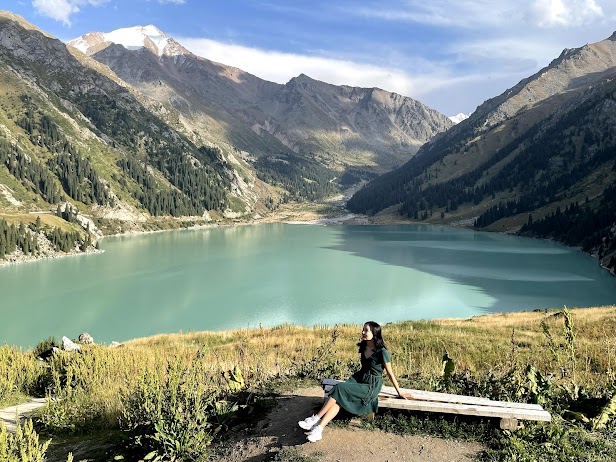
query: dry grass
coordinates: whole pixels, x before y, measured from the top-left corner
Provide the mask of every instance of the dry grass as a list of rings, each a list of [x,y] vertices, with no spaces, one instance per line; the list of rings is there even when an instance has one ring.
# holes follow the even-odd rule
[[[547,349],[547,340],[542,327],[544,321],[558,344],[564,343],[563,319],[558,311],[513,313],[479,316],[468,319],[450,319],[394,323],[384,326],[384,337],[393,355],[394,368],[398,375],[436,376],[441,373],[443,353],[447,352],[456,362],[458,370],[465,369],[477,374],[503,371],[511,367],[514,361],[520,364],[532,364],[545,373],[560,374],[558,358],[554,358]],[[134,340],[125,345],[126,350],[163,356],[180,352],[187,353],[201,351],[220,371],[237,364],[245,370],[251,370],[260,377],[287,373],[293,366],[314,358],[319,347],[330,342],[335,330],[339,335],[332,354],[338,359],[351,362],[356,360],[356,346],[362,326],[352,325],[312,328],[284,325],[280,327],[230,331],[219,333],[210,332],[164,335]],[[590,384],[604,382],[607,369],[614,369],[616,346],[616,306],[572,310],[576,336],[576,345],[579,357],[579,381]]]

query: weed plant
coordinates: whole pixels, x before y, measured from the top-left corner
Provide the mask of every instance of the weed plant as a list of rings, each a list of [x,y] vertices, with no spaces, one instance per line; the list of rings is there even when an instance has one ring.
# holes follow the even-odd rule
[[[84,435],[108,431],[125,437],[116,452],[127,460],[204,460],[212,442],[221,439],[241,419],[250,420],[262,401],[280,389],[318,381],[325,377],[344,379],[358,367],[357,354],[360,326],[352,325],[301,327],[284,325],[276,327],[213,333],[193,333],[165,335],[135,340],[113,349],[102,345],[82,345],[81,352],[60,352],[44,363],[35,359],[32,353],[5,346],[0,349],[0,400],[21,393],[32,396],[40,390],[49,396],[49,404],[35,416],[35,428],[45,435]],[[380,415],[372,425],[392,432],[415,433],[422,431],[437,435],[482,441],[488,446],[483,460],[616,460],[614,419],[616,396],[616,306],[596,309],[518,313],[477,317],[466,320],[450,320],[394,323],[384,326],[384,334],[400,384],[405,387],[489,397],[495,399],[540,403],[554,415],[552,424],[528,423],[526,428],[511,434],[494,429],[492,421],[401,413]]]
[[[5,345],[0,347],[0,406],[3,407],[14,404],[22,399],[24,395],[36,395],[37,388],[44,368],[36,361],[31,353],[22,351],[16,348]]]
[[[43,462],[47,448],[50,444],[50,440],[40,443],[38,434],[34,431],[32,421],[28,420],[22,425],[18,425],[15,434],[9,432],[1,421],[0,424],[0,460],[7,462]]]

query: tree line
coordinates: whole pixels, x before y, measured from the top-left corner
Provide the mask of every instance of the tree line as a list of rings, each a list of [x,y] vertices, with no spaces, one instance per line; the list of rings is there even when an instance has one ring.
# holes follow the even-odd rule
[[[68,252],[77,248],[83,251],[87,249],[92,243],[92,237],[88,231],[83,238],[78,231],[64,231],[59,228],[55,227],[50,228],[41,226],[41,221],[39,216],[35,222],[26,226],[22,221],[17,225],[13,224],[9,224],[6,220],[0,219],[0,260],[20,249],[26,255],[37,255],[40,251],[37,235],[42,231],[51,244],[54,250],[64,252]]]
[[[299,201],[317,200],[330,195],[338,191],[338,187],[334,180],[336,176],[335,172],[315,162],[297,157],[287,158],[282,158],[267,156],[258,159],[254,164],[257,175],[261,180],[272,185],[281,187],[289,192],[289,198]]]
[[[46,201],[52,205],[64,200],[64,197],[54,180],[48,169],[44,164],[29,158],[19,150],[17,146],[12,144],[7,140],[0,137],[0,165],[4,165],[8,169],[9,173],[19,180],[27,189],[32,191],[39,195]]]
[[[114,205],[107,186],[100,179],[88,158],[82,156],[62,133],[56,123],[47,115],[34,110],[27,99],[28,104],[24,114],[17,122],[22,127],[33,144],[46,148],[49,153],[54,154],[48,161],[47,165],[51,171],[57,175],[65,192],[72,198],[88,205],[94,203],[102,205]],[[60,200],[54,197],[55,201],[47,201],[53,204]]]
[[[174,216],[202,214],[204,210],[223,210],[227,205],[227,188],[229,183],[224,173],[224,164],[221,149],[214,147],[197,147],[182,136],[168,128],[165,124],[145,111],[133,110],[124,107],[127,103],[119,102],[106,95],[86,95],[76,101],[80,109],[101,132],[113,138],[115,148],[120,145],[130,153],[117,163],[121,169],[140,185],[141,190],[135,197],[149,212],[155,215],[169,214]],[[177,190],[168,190],[158,187],[154,179],[145,180],[145,176],[149,176],[147,165],[159,170],[163,175]]]

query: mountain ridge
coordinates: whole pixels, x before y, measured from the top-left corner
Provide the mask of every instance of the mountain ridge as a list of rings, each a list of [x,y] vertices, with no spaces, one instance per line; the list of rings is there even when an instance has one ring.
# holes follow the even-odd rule
[[[615,95],[616,61],[616,43],[611,39],[564,51],[545,68],[497,96],[484,102],[470,117],[423,145],[417,155],[402,167],[375,180],[357,193],[347,204],[352,211],[375,213],[385,209],[394,210],[413,219],[437,223],[466,223],[482,229],[515,232],[557,239],[598,255],[606,267],[614,268],[616,248],[616,209],[610,188],[616,177],[616,121],[612,115]]]
[[[188,52],[177,55],[171,60],[161,54],[148,65],[140,61],[164,86],[174,79],[173,85],[188,88],[194,96],[188,104],[178,104],[169,95],[162,95],[153,91],[147,79],[142,79],[137,70],[127,70],[129,60],[117,49],[110,53],[109,46],[102,48],[103,41],[113,33],[90,35],[98,40],[91,43],[91,48],[86,50],[91,56],[107,65],[132,86],[165,103],[170,103],[186,115],[191,109],[191,105],[198,106],[205,118],[224,119],[238,132],[244,132],[239,138],[255,139],[246,132],[247,128],[259,136],[273,137],[294,153],[310,159],[324,160],[337,170],[350,165],[385,171],[401,164],[416,152],[420,145],[435,134],[450,127],[452,122],[437,112],[408,97],[396,96],[386,105],[388,111],[401,109],[404,114],[397,117],[385,117],[383,113],[376,123],[360,111],[362,107],[357,100],[355,114],[359,113],[362,120],[361,130],[367,129],[368,137],[351,124],[338,123],[350,112],[344,109],[350,104],[352,91],[363,93],[384,92],[389,95],[396,95],[383,90],[331,85],[301,74],[283,85],[266,81],[236,68],[211,61]],[[422,124],[413,116],[416,112],[426,123]],[[80,45],[82,38],[73,40],[69,44]],[[126,50],[126,54],[135,54],[138,50]],[[144,26],[136,26],[131,30],[142,30]],[[144,43],[141,48],[153,52]],[[190,80],[184,73],[191,70]],[[237,146],[248,151],[248,145]],[[256,154],[270,154],[262,151],[257,150]],[[224,99],[224,110],[219,110]]]

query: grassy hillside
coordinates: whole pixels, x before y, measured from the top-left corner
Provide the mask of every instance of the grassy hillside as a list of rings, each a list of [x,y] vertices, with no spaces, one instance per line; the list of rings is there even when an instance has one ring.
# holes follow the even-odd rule
[[[81,353],[60,352],[45,364],[34,359],[34,352],[23,352],[7,346],[0,348],[0,402],[8,403],[24,395],[50,395],[57,398],[35,417],[35,429],[44,437],[62,441],[103,441],[107,456],[122,454],[129,461],[150,454],[161,456],[161,460],[204,460],[213,441],[224,440],[240,420],[255,423],[267,406],[268,398],[282,389],[312,384],[324,377],[346,378],[357,366],[356,346],[360,325],[309,328],[286,325],[277,327],[223,332],[162,335],[130,341],[115,349],[100,345],[83,345]],[[612,460],[616,455],[616,432],[615,411],[616,306],[591,309],[516,313],[475,317],[470,319],[405,322],[384,325],[384,337],[393,356],[393,369],[404,387],[468,394],[506,400],[542,403],[555,416],[552,424],[528,423],[526,428],[513,434],[499,431],[493,421],[408,413],[382,413],[372,426],[394,431],[420,431],[484,441],[488,448],[481,460]],[[457,366],[453,375],[444,375],[442,359],[446,352]],[[71,444],[65,443],[59,447],[68,453]],[[10,441],[13,447],[27,443]]]

